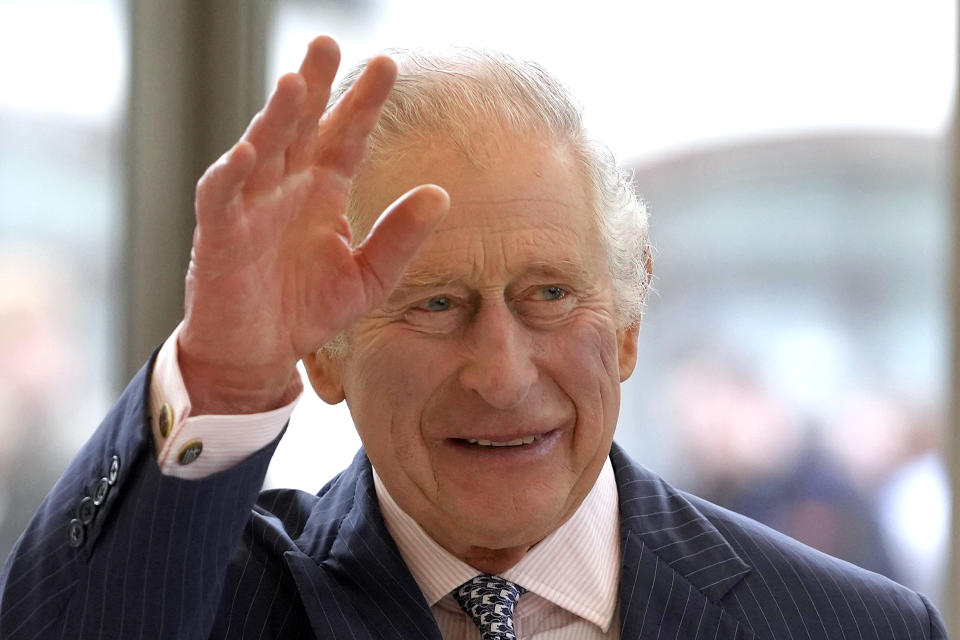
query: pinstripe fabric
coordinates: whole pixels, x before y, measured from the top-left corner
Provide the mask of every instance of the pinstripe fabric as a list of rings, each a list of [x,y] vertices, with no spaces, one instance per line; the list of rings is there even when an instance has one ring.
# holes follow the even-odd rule
[[[255,498],[272,452],[272,444],[228,470],[197,481],[165,477],[158,471],[150,441],[146,369],[141,372],[51,492],[0,573],[0,638],[7,640],[91,638],[327,638],[369,640],[400,638],[442,639],[430,610],[380,517],[369,463],[361,450],[353,464],[314,497],[297,491],[272,491]],[[665,639],[871,639],[904,640],[946,637],[941,621],[924,598],[885,579],[813,551],[747,519],[670,488],[614,447],[611,456],[619,491],[621,522],[621,574],[618,606],[622,638]],[[104,472],[112,454],[124,461],[119,477],[86,530],[86,541],[76,549],[67,544],[66,528],[83,496]]]
[[[620,560],[618,491],[611,462],[607,459],[594,486],[571,518],[534,547],[513,567],[503,573],[502,577],[527,589],[514,611],[515,630],[520,638],[548,632],[550,640],[596,640],[618,638],[618,626],[614,624]],[[397,505],[374,472],[374,482],[379,504],[386,526],[431,609],[445,640],[479,640],[480,634],[476,626],[455,601],[451,593],[456,587],[481,573],[441,547],[427,535],[419,525]]]
[[[882,577],[820,553],[744,517],[675,490],[630,461],[616,446],[611,454],[621,494],[621,526],[624,537],[620,595],[622,638],[707,638],[832,639],[871,639],[947,638],[942,620],[925,598]]]
[[[147,428],[146,367],[136,377],[116,405],[49,494],[11,554],[0,576],[0,638],[176,638],[205,637],[194,630],[211,626],[218,610],[225,572],[235,542],[241,535],[249,518],[248,509],[234,507],[254,502],[273,448],[267,447],[228,472],[212,476],[201,484],[160,475]],[[67,544],[67,523],[76,516],[78,503],[108,471],[108,463],[114,454],[122,460],[119,476],[86,530],[85,543],[77,549]],[[171,588],[160,587],[165,580]]]

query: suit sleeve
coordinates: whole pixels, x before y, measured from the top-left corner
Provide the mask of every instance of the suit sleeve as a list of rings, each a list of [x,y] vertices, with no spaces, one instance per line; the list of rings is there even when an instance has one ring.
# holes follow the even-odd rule
[[[232,551],[244,529],[278,439],[231,468],[199,480],[187,480],[160,474],[150,431],[149,396],[151,360],[136,377],[48,495],[13,550],[0,575],[0,638],[7,640],[50,638],[207,638],[211,629]]]
[[[918,594],[926,610],[927,616],[929,620],[929,633],[928,637],[932,640],[948,640],[948,637],[944,621],[938,611],[925,595]]]

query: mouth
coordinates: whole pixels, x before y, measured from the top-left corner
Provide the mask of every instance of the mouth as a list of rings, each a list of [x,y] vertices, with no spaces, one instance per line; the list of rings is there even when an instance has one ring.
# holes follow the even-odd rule
[[[468,444],[481,446],[500,447],[513,447],[529,445],[543,438],[543,435],[534,435],[506,441],[495,441],[483,439],[470,438],[464,439]]]
[[[477,434],[477,437],[460,437],[450,438],[446,441],[458,450],[468,454],[491,456],[508,454],[515,456],[525,452],[533,456],[538,452],[544,452],[552,447],[562,435],[563,429],[557,428],[540,433],[519,435],[520,434],[505,434],[501,436],[493,436],[493,434]]]

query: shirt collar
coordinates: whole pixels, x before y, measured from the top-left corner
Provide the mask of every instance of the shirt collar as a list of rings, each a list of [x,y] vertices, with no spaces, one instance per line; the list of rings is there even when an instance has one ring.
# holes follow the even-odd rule
[[[618,490],[609,457],[605,462],[594,486],[570,519],[532,548],[515,566],[501,575],[560,607],[595,624],[606,632],[612,621],[616,607],[620,563]],[[375,489],[386,526],[396,543],[407,566],[431,607],[461,584],[481,573],[454,556],[428,536],[419,524],[397,505],[374,470]]]

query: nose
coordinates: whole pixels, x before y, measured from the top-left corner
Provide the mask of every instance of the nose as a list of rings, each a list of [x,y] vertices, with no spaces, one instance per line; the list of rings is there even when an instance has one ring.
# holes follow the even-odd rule
[[[515,408],[525,400],[539,375],[536,365],[533,361],[534,343],[530,329],[521,322],[504,302],[483,302],[473,318],[465,336],[468,352],[468,360],[460,371],[459,378],[463,387],[476,393],[487,403],[496,409],[507,410]]]

